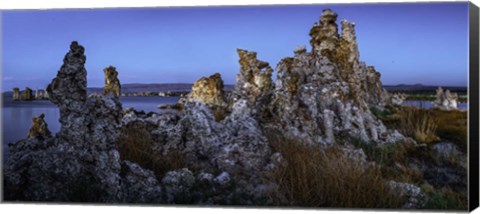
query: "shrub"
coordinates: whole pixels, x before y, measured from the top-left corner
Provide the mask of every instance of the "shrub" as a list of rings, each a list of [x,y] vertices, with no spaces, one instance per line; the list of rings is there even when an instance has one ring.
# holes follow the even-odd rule
[[[399,208],[403,203],[403,199],[398,197],[387,185],[379,168],[371,165],[367,166],[347,158],[343,151],[336,147],[325,148],[315,145],[308,145],[297,142],[289,142],[285,140],[274,142],[274,148],[283,155],[286,162],[285,165],[277,167],[272,177],[274,181],[278,184],[278,192],[273,197],[278,205],[283,205],[309,207],[336,207],[359,208]]]
[[[162,178],[166,172],[186,167],[186,161],[184,156],[180,152],[176,151],[171,152],[167,155],[158,154],[153,148],[155,143],[151,137],[146,124],[140,123],[130,123],[122,130],[122,134],[117,142],[117,146],[122,160],[128,160],[137,163],[142,167],[153,171],[158,178]]]

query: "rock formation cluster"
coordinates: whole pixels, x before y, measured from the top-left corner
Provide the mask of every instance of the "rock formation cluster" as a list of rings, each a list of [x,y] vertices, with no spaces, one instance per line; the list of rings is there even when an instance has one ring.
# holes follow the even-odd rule
[[[24,101],[41,100],[48,99],[48,93],[44,90],[35,90],[35,92],[33,92],[33,90],[28,87],[24,88],[26,89],[22,91],[18,90],[20,89],[16,87],[12,89],[12,99],[13,101],[17,101],[21,100]]]
[[[279,134],[282,139],[296,143],[317,144],[326,147],[359,139],[365,143],[391,144],[409,140],[397,131],[388,129],[372,114],[371,109],[382,109],[390,102],[388,94],[382,86],[379,73],[374,68],[360,61],[353,22],[341,20],[341,35],[336,24],[337,14],[327,8],[310,31],[312,49],[308,52],[304,45],[295,49],[293,56],[282,59],[276,67],[277,75],[276,82],[272,80],[273,69],[267,62],[257,59],[257,52],[238,49],[240,69],[235,87],[230,96],[225,95],[220,74],[204,77],[195,82],[191,92],[179,104],[182,110],[147,114],[133,110],[122,111],[122,106],[119,101],[120,85],[115,67],[106,68],[104,95],[87,96],[84,47],[73,41],[57,75],[47,89],[50,101],[56,104],[60,111],[61,128],[55,137],[31,138],[10,145],[11,155],[5,171],[8,199],[69,201],[79,190],[69,188],[70,185],[84,183],[89,195],[97,197],[87,199],[105,202],[182,203],[211,204],[264,205],[273,204],[270,197],[277,187],[273,180],[265,179],[279,166],[285,163],[282,154],[274,151],[268,136],[269,130]],[[153,142],[150,149],[158,156],[168,156],[178,152],[184,157],[187,167],[171,170],[160,176],[128,160],[121,160],[115,142],[126,134],[120,130],[126,127],[140,127]],[[414,198],[422,193],[413,185],[394,183],[393,187],[403,191],[405,196],[412,198],[406,207],[420,207],[422,202]],[[363,151],[345,147],[345,152],[352,155],[352,162],[367,163]],[[219,108],[223,115],[218,118]],[[27,174],[39,175],[34,177]]]
[[[136,194],[147,195],[156,190],[155,188],[149,189],[144,185],[153,185],[156,181],[145,180],[148,173],[134,164],[127,161],[121,161],[115,145],[122,116],[122,106],[117,97],[111,94],[87,97],[86,90],[86,77],[84,48],[76,42],[72,42],[70,49],[64,59],[64,63],[51,83],[47,88],[50,100],[59,107],[61,128],[54,138],[49,136],[42,116],[33,119],[34,124],[29,134],[29,138],[10,145],[11,154],[5,170],[6,198],[18,200],[49,201],[67,201],[78,200],[78,195],[86,191],[89,195],[84,201],[119,202],[129,202],[134,195],[128,193],[132,192]],[[41,134],[43,138],[33,137]],[[134,199],[139,202],[143,199]]]
[[[458,95],[457,93],[453,93],[448,90],[449,89],[445,90],[441,87],[438,87],[436,91],[436,99],[434,102],[434,107],[437,108],[444,110],[454,110],[458,109]]]

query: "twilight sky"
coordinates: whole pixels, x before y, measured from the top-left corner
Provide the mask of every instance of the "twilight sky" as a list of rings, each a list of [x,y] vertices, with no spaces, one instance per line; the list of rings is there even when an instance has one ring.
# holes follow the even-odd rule
[[[376,67],[382,75],[383,84],[416,84],[466,86],[468,71],[468,2],[450,3],[352,4],[288,6],[199,7],[191,8],[163,8],[52,10],[2,11],[2,91],[9,90],[13,87],[45,88],[57,72],[72,40],[76,40],[86,48],[88,80],[89,87],[103,87],[103,68],[113,64],[118,69],[121,83],[191,83],[203,76],[207,76],[217,72],[221,73],[226,84],[233,84],[239,69],[236,47],[258,52],[258,58],[268,62],[275,68],[281,58],[293,55],[294,48],[305,44],[310,51],[308,32],[313,24],[318,21],[322,10],[328,7],[338,13],[338,24],[342,18],[355,22],[361,60]]]

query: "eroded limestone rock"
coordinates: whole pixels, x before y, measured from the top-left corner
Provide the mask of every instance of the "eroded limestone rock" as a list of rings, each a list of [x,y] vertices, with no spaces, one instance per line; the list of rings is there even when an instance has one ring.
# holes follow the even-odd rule
[[[136,194],[144,194],[144,198],[151,195],[156,197],[154,176],[127,163],[123,165],[115,145],[122,116],[122,107],[117,97],[111,94],[87,97],[86,90],[86,77],[84,48],[76,42],[72,42],[70,48],[58,73],[47,88],[50,100],[58,106],[60,113],[60,130],[55,137],[43,139],[35,137],[20,141],[10,145],[10,156],[5,171],[5,181],[9,187],[6,193],[6,198],[13,200],[52,201],[112,202],[131,201],[131,197],[124,194],[132,194],[134,182],[143,187]],[[152,199],[139,198],[138,201],[149,201]],[[80,198],[79,194],[86,194],[87,198]],[[30,132],[35,135],[37,128]],[[126,187],[132,188],[126,191]]]
[[[451,93],[448,89],[444,91],[442,87],[438,87],[436,91],[436,99],[434,102],[434,107],[437,108],[444,110],[454,110],[458,109],[458,94],[456,93]]]
[[[191,92],[187,96],[187,101],[192,102],[199,102],[212,107],[221,107],[225,108],[227,105],[225,98],[225,94],[223,90],[224,85],[220,73],[216,73],[208,77],[203,77],[198,80],[193,84]]]
[[[20,100],[20,92],[19,88],[15,88],[17,87],[13,88],[13,92],[12,99],[15,101]]]
[[[231,108],[235,102],[242,99],[247,101],[247,106],[252,109],[252,114],[259,118],[268,117],[269,113],[268,107],[273,91],[273,85],[271,77],[273,70],[269,65],[269,63],[257,59],[257,53],[240,49],[236,49],[239,56],[240,72],[237,76],[236,84],[234,90],[232,91],[230,104]]]
[[[27,137],[29,138],[33,138],[37,137],[46,138],[51,137],[51,133],[48,128],[48,125],[44,120],[45,115],[43,114],[42,114],[37,117],[33,117],[32,120],[32,125],[30,129]]]
[[[401,106],[407,97],[407,95],[402,93],[396,93],[391,95],[391,104],[395,106]]]
[[[329,55],[336,47],[338,40],[338,27],[336,23],[337,15],[336,13],[329,9],[324,9],[321,15],[319,23],[315,23],[310,31],[309,35],[311,36],[310,43],[312,47],[312,52],[319,55]]]
[[[117,72],[115,67],[111,66],[109,66],[103,70],[105,77],[105,83],[103,93],[105,95],[110,93],[118,97],[119,95],[120,97],[121,86],[120,82],[118,78],[118,72]]]
[[[34,100],[33,90],[28,87],[26,87],[24,91],[22,91],[20,95],[20,99],[23,100],[27,101]]]

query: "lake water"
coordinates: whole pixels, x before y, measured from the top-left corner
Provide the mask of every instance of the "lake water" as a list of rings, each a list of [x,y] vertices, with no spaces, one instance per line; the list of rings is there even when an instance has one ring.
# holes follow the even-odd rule
[[[57,107],[48,100],[24,101],[13,101],[11,97],[5,97],[4,95],[2,110],[2,118],[3,116],[2,125],[3,129],[1,134],[2,138],[3,159],[4,163],[7,157],[8,159],[8,144],[26,138],[32,122],[31,123],[32,118],[38,116],[43,113],[45,116],[45,120],[48,125],[49,130],[54,134],[60,130],[59,115],[59,111]],[[132,107],[139,111],[142,110],[146,112],[159,112],[166,111],[156,108],[160,104],[173,104],[177,102],[180,97],[120,97],[120,100],[124,109],[127,108]]]
[[[433,102],[431,101],[425,101],[411,100],[407,100],[403,102],[403,106],[417,106],[428,109],[433,108]],[[461,110],[467,110],[468,108],[468,103],[458,103],[458,109]]]

